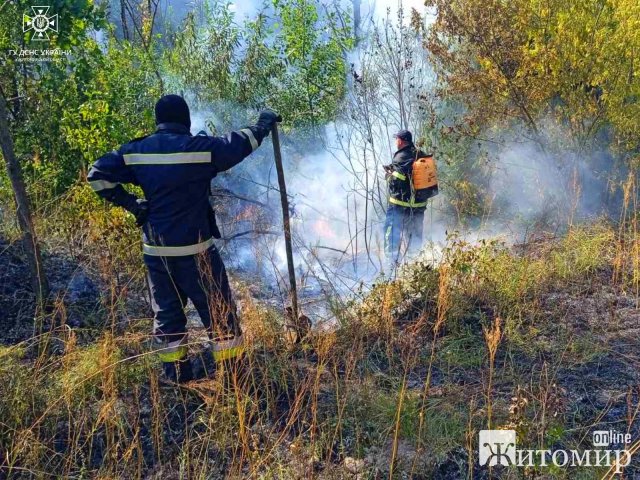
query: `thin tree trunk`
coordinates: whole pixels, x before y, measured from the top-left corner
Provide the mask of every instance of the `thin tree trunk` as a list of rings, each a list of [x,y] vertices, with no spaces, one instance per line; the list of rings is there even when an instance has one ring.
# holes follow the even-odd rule
[[[25,250],[30,271],[32,288],[36,296],[37,306],[42,308],[49,292],[48,282],[44,272],[39,248],[33,224],[29,202],[19,163],[15,155],[12,137],[9,128],[9,120],[8,107],[4,98],[0,94],[0,146],[7,166],[7,170],[14,192],[18,221],[23,234],[23,246]]]
[[[360,38],[360,34],[361,12],[361,0],[353,0],[353,17],[354,41],[355,45],[358,45]]]
[[[126,10],[126,6],[125,4],[126,0],[121,0],[120,3],[120,12],[122,27],[123,35],[123,39],[126,40],[130,40],[128,26],[127,27]]]

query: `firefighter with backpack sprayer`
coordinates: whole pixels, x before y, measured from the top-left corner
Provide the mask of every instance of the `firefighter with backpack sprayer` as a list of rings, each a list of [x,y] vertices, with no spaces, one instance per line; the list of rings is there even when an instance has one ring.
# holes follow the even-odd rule
[[[424,153],[414,145],[412,134],[409,130],[401,130],[394,135],[397,150],[390,165],[383,166],[388,184],[388,204],[384,229],[384,246],[386,256],[392,267],[400,263],[406,254],[412,256],[419,252],[422,245],[424,214],[428,199],[438,194],[437,176],[433,155]],[[406,250],[402,252],[402,240],[403,236],[407,245]]]

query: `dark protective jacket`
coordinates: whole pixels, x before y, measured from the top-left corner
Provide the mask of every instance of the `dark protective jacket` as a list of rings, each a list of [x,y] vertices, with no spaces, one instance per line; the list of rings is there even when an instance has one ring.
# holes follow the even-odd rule
[[[133,212],[137,206],[137,197],[123,189],[122,184],[133,184],[141,187],[148,202],[148,219],[143,228],[143,252],[148,255],[161,256],[173,256],[192,255],[204,251],[212,245],[217,229],[209,200],[211,180],[217,173],[225,171],[239,163],[256,149],[269,132],[260,127],[255,126],[232,132],[224,137],[213,137],[200,134],[192,137],[187,127],[177,123],[158,124],[157,130],[151,135],[134,140],[103,156],[95,162],[88,175],[88,181],[98,195],[114,204]]]
[[[419,202],[415,200],[414,195],[412,179],[412,174],[413,164],[416,159],[428,156],[423,152],[418,149],[412,144],[402,148],[395,153],[391,164],[387,168],[389,173],[388,182],[389,203],[405,207],[418,208],[426,208],[427,202]]]

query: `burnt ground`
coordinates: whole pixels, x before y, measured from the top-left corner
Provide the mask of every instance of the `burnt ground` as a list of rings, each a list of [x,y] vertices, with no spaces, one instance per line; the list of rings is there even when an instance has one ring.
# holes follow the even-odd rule
[[[543,308],[550,312],[554,310],[567,339],[562,355],[570,361],[558,363],[555,377],[558,385],[563,389],[566,403],[574,406],[576,424],[582,419],[585,423],[591,419],[625,431],[624,420],[634,414],[633,409],[638,407],[640,387],[640,312],[635,294],[604,283],[611,278],[609,272],[604,272],[600,279],[602,283],[593,285],[585,291],[551,293],[543,298]],[[634,426],[637,438],[639,422],[635,421]]]
[[[509,411],[509,417],[498,420],[500,425],[515,429],[529,440],[528,448],[536,448],[536,439],[543,429],[547,445],[552,448],[592,449],[592,432],[598,430],[631,433],[632,444],[640,437],[640,311],[635,293],[611,285],[611,271],[599,272],[588,284],[567,285],[564,290],[551,291],[538,299],[541,313],[537,314],[530,333],[523,344],[502,344],[497,355],[493,393],[496,410]],[[441,367],[434,371],[432,396],[455,400],[456,396],[477,397],[483,407],[486,379],[486,363],[483,368],[463,368],[448,372]],[[468,468],[468,455],[464,448],[456,448],[447,453],[445,460],[436,464],[434,479],[465,478]],[[640,457],[636,454],[625,471],[625,478],[640,479]],[[476,468],[473,478],[487,478],[487,468]],[[547,472],[539,470],[540,478],[556,478]],[[619,443],[611,449],[624,448]],[[549,437],[556,441],[549,445]]]
[[[48,315],[44,325],[34,322],[35,297],[29,281],[29,270],[22,250],[17,243],[11,244],[0,238],[0,313],[0,344],[15,344],[33,337],[42,328],[46,328],[54,318]],[[63,304],[65,312],[64,322],[73,328],[94,326],[99,318],[101,293],[100,281],[70,256],[59,253],[44,253],[43,258],[44,268],[50,284],[51,298]],[[49,306],[49,314],[56,307]],[[55,322],[61,322],[58,317]]]
[[[522,396],[528,398],[529,417],[539,420],[541,403],[548,409],[547,429],[559,428],[557,447],[571,447],[590,448],[590,431],[597,430],[631,431],[633,439],[640,437],[640,423],[637,410],[640,403],[640,314],[636,295],[611,284],[611,271],[602,271],[587,282],[553,289],[539,298],[535,324],[540,326],[532,330],[522,345],[502,345],[496,363],[503,374],[495,380],[494,392],[497,402],[509,403],[514,401],[515,392],[522,388]],[[34,296],[28,281],[28,269],[18,245],[0,241],[0,344],[14,344],[32,337],[36,331],[33,318]],[[54,253],[45,255],[44,262],[54,296],[63,299],[67,312],[66,323],[73,328],[97,327],[100,315],[102,287],[99,280],[69,256]],[[481,400],[485,364],[449,369],[439,361],[433,371],[432,397],[446,399],[449,395],[467,398],[475,391]],[[468,452],[459,446],[450,450],[444,457],[431,464],[434,479],[464,478],[468,469]],[[383,471],[389,454],[380,450],[375,461],[365,457],[363,468]],[[398,463],[413,461],[416,449],[401,443],[398,453]],[[420,392],[423,388],[424,371],[409,376],[408,389]],[[640,478],[640,459],[637,455],[626,472],[628,478]],[[144,453],[146,465],[154,470],[154,449],[150,446]],[[143,419],[147,432],[142,434],[144,442],[150,444],[151,418]],[[473,478],[488,478],[486,470],[477,468]],[[164,430],[166,435],[173,431],[171,418],[166,420]],[[473,335],[482,346],[482,331],[474,328]],[[353,466],[345,464],[331,466],[351,472]],[[180,438],[172,438],[172,442],[177,449]],[[146,396],[147,387],[142,386],[141,397]],[[197,410],[199,402],[194,399],[193,409]],[[98,455],[95,460],[97,466],[101,460]],[[360,464],[351,458],[349,463]]]
[[[21,255],[17,246],[8,244],[0,239],[0,313],[0,339],[2,343],[12,344],[28,338],[33,335],[34,296],[28,281],[29,277],[28,268]]]

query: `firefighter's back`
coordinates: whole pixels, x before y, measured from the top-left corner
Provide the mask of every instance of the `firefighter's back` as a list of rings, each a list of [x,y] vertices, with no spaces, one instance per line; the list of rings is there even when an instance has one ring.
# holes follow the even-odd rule
[[[215,173],[212,169],[211,152],[204,149],[207,145],[188,134],[168,129],[157,132],[147,137],[132,142],[122,147],[122,153],[126,164],[131,168],[149,203],[149,217],[144,229],[146,243],[155,245],[174,246],[192,245],[209,239],[212,235],[209,217],[209,202],[210,182]]]

